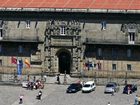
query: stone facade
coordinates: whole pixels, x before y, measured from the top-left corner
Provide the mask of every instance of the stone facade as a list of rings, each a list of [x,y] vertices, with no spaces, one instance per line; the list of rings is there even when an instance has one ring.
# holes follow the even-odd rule
[[[129,14],[117,13],[99,13],[73,12],[52,12],[44,11],[46,12],[25,11],[1,11],[0,14],[0,61],[1,68],[11,68],[11,72],[16,69],[16,65],[11,63],[11,58],[12,56],[18,59],[23,59],[27,58],[31,64],[31,68],[26,68],[32,73],[38,71],[42,72],[57,73],[80,73],[83,69],[100,70],[139,70],[139,63],[140,59],[139,55],[140,47],[140,19],[140,14],[133,13]],[[7,70],[2,70],[3,73]]]

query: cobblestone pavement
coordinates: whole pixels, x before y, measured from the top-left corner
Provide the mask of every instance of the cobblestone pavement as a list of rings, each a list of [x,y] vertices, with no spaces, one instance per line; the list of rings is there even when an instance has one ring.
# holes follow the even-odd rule
[[[56,78],[54,77],[48,77],[44,89],[42,89],[43,94],[42,96],[42,100],[38,100],[37,101],[36,96],[39,90],[25,90],[27,89],[20,87],[22,86],[0,86],[0,105],[19,105],[19,96],[20,94],[24,94],[23,103],[22,105],[107,105],[108,102],[111,102],[111,105],[133,105],[134,103],[134,101],[135,95],[139,93],[139,85],[138,88],[138,92],[134,93],[130,95],[122,94],[122,90],[123,88],[121,85],[120,90],[120,91],[113,96],[110,95],[112,94],[104,94],[104,86],[97,86],[96,90],[90,93],[82,93],[80,90],[78,93],[72,94],[67,94],[66,91],[68,85],[63,85],[63,78],[61,78],[61,81],[62,85],[55,84]],[[79,81],[79,79],[74,79],[67,78],[67,83],[70,83]]]

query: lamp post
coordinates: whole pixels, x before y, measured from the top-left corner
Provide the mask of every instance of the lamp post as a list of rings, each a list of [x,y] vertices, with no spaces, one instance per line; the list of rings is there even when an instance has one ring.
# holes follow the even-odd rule
[[[97,83],[96,76],[96,72],[95,70],[94,79],[95,83]]]
[[[64,80],[63,84],[67,84],[66,75],[66,71],[65,69]]]
[[[126,70],[125,79],[125,86],[127,83],[127,72]]]

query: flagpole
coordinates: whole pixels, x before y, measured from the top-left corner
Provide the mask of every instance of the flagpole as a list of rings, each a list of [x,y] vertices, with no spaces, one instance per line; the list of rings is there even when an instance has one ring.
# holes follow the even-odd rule
[[[30,63],[27,58],[25,58],[24,63],[25,63],[25,71],[26,71],[26,75],[27,75],[27,81],[29,81],[30,80],[30,77],[29,77],[29,71],[28,71],[27,67],[30,68]],[[27,66],[27,67],[26,66]]]
[[[17,73],[20,80],[22,79],[22,75],[23,63],[22,59],[19,60],[18,58],[17,65]]]
[[[30,78],[29,73],[26,67],[25,66],[26,71],[27,81],[30,81]]]

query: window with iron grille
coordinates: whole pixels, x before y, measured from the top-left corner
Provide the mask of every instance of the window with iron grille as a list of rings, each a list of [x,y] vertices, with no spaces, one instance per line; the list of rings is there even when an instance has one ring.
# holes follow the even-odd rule
[[[131,64],[127,64],[127,70],[132,70],[132,68]]]
[[[127,49],[127,56],[129,59],[132,55],[132,53],[131,49]]]
[[[100,58],[102,55],[102,49],[100,48],[98,48],[98,52],[97,53]]]
[[[2,53],[2,45],[0,45],[0,53]]]
[[[116,70],[116,64],[112,64],[112,70]]]
[[[112,58],[116,59],[117,57],[118,50],[114,48],[112,48]]]
[[[23,53],[23,46],[21,45],[19,45],[19,50],[18,48],[19,52],[19,53]]]

